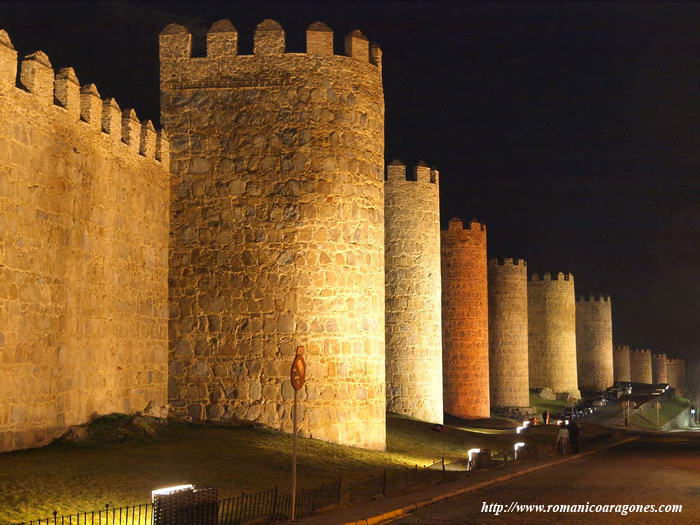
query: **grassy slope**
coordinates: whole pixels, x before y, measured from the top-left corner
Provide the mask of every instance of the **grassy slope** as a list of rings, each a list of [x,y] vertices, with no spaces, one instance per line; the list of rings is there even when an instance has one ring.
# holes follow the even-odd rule
[[[151,489],[184,482],[216,486],[224,496],[280,485],[281,490],[287,489],[290,474],[291,436],[279,432],[250,428],[231,428],[173,423],[152,440],[98,445],[54,445],[40,449],[0,454],[0,522],[28,520],[48,516],[55,509],[62,513],[101,508],[107,503],[116,506],[148,502]],[[369,451],[306,439],[299,440],[299,473],[301,486],[311,486],[343,476],[344,481],[360,480],[384,468],[398,468],[432,463],[442,457],[448,460],[463,458],[470,447],[500,450],[519,440],[512,431],[489,433],[478,427],[470,431],[451,426],[443,433],[434,432],[429,424],[391,415],[388,419],[387,452]],[[552,437],[548,436],[542,440],[548,443]]]
[[[679,397],[675,397],[671,399],[662,401],[661,407],[659,411],[660,426],[662,426],[672,419],[676,417],[691,404],[688,399]],[[630,422],[634,425],[654,430],[658,429],[656,415],[656,409],[654,404],[650,403],[648,408],[632,416]]]
[[[530,405],[535,408],[537,417],[541,418],[542,414],[545,410],[549,410],[552,415],[560,412],[570,404],[562,400],[547,400],[540,398],[540,396],[536,394],[530,394]]]

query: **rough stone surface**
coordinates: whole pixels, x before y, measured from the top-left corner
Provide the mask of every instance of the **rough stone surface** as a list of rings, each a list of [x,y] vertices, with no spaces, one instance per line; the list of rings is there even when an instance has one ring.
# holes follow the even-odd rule
[[[573,275],[560,273],[553,280],[549,273],[545,273],[541,280],[535,273],[528,283],[528,331],[529,379],[531,388],[550,388],[557,394],[570,394],[575,397],[580,397],[577,378],[576,337],[576,323],[574,281]]]
[[[591,391],[603,391],[614,384],[613,343],[611,303],[609,296],[593,296],[591,297],[580,297],[576,302],[576,344],[578,383],[581,389]]]
[[[106,132],[102,131],[102,103],[95,91],[87,94],[86,103],[100,104],[100,113],[81,119],[81,93],[74,72],[66,70],[56,78],[58,99],[54,103],[54,73],[47,58],[37,61],[36,56],[23,63],[23,88],[15,87],[17,66],[15,50],[0,44],[0,437],[0,451],[41,446],[94,414],[137,411],[146,408],[159,415],[167,414],[167,293],[168,179],[166,164],[154,159],[155,129],[144,124],[136,142],[125,143],[121,123]]]
[[[652,384],[652,373],[651,350],[645,349],[634,349],[630,351],[630,381],[635,383]]]
[[[652,365],[652,380],[654,384],[661,384],[668,383],[668,359],[666,354],[659,354],[653,353],[651,357]]]
[[[490,396],[491,409],[510,407],[529,407],[528,334],[527,266],[523,259],[507,259],[501,260],[493,259],[489,261],[488,273],[489,300],[488,324]]]
[[[170,397],[173,417],[250,420],[291,432],[291,397],[285,385],[296,345],[306,347],[307,383],[300,395],[305,409],[300,419],[300,434],[343,444],[376,449],[385,448],[384,251],[383,149],[384,100],[378,51],[370,61],[368,41],[357,31],[345,39],[352,56],[328,55],[328,29],[308,31],[309,53],[284,53],[284,30],[273,21],[263,21],[255,32],[255,55],[237,56],[231,46],[217,45],[203,58],[191,58],[191,34],[177,27],[166,29],[160,37],[161,120],[172,138],[170,277]],[[216,42],[238,41],[232,24],[216,24]]]
[[[686,380],[686,369],[685,360],[681,358],[671,358],[669,357],[667,361],[667,374],[668,384],[675,389],[678,395],[684,395],[687,389]]]
[[[630,347],[627,345],[615,345],[613,350],[614,370],[614,382],[631,382],[630,369]]]
[[[489,393],[487,247],[486,227],[473,220],[466,229],[461,219],[450,219],[448,229],[441,234],[442,300],[444,403],[445,412],[458,417],[467,418],[490,417]]]
[[[443,423],[443,386],[442,363],[439,189],[438,172],[424,165],[417,165],[411,178],[407,181],[406,166],[395,160],[388,166],[385,189],[386,334],[386,360],[387,410],[434,423]]]
[[[539,394],[541,398],[541,399],[548,400],[553,400],[557,399],[557,395],[551,388],[545,387],[540,390]]]

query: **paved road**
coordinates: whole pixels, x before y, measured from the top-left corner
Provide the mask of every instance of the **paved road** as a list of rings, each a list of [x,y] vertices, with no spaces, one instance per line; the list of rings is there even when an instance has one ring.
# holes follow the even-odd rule
[[[422,509],[393,523],[397,525],[494,524],[504,525],[519,524],[615,525],[628,523],[662,525],[700,524],[700,438],[675,437],[658,439],[646,438],[606,450],[598,454],[523,476],[495,487],[456,497]],[[482,512],[484,502],[510,506],[512,501],[521,504],[587,504],[617,505],[630,504],[654,505],[683,504],[682,513],[637,513],[624,516],[614,513],[502,513],[497,516],[492,513]]]

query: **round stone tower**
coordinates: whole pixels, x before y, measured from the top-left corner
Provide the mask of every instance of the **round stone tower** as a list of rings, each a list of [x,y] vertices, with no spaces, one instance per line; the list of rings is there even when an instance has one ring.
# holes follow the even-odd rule
[[[573,275],[560,273],[554,279],[546,272],[541,280],[537,274],[533,274],[528,284],[528,333],[529,379],[531,388],[549,388],[557,394],[566,394],[580,398],[577,377],[576,338],[576,313]]]
[[[444,405],[446,413],[463,418],[481,418],[490,416],[488,347],[488,300],[486,226],[473,220],[466,230],[461,219],[454,218],[449,221],[448,229],[441,233],[442,301]]]
[[[524,260],[507,258],[502,260],[495,259],[489,260],[488,273],[488,325],[490,396],[490,402],[492,410],[529,407],[528,342],[527,266]]]
[[[652,380],[653,384],[664,384],[668,383],[668,378],[667,369],[668,359],[666,354],[661,354],[653,353],[651,357],[652,369]]]
[[[651,351],[647,349],[634,349],[630,351],[630,379],[632,383],[652,384],[652,370]]]
[[[412,177],[407,179],[405,166],[397,160],[388,165],[385,187],[386,346],[387,410],[434,423],[443,423],[441,302],[439,197],[438,172],[421,163],[415,169]]]
[[[615,345],[613,350],[614,368],[614,382],[631,382],[630,371],[630,347],[627,345]]]
[[[581,296],[576,302],[576,346],[578,381],[579,387],[584,390],[591,391],[603,391],[613,385],[614,379],[612,318],[610,296],[596,296],[587,297]]]
[[[250,420],[290,432],[293,389],[288,376],[297,345],[304,345],[308,380],[301,391],[300,432],[306,436],[371,449],[385,449],[384,256],[383,148],[384,108],[380,50],[356,30],[345,38],[345,55],[334,55],[332,31],[323,23],[311,24],[306,33],[306,53],[285,53],[285,32],[277,22],[265,19],[255,30],[253,56],[237,54],[238,33],[229,20],[215,22],[207,35],[206,57],[192,58],[190,31],[173,23],[160,34],[161,121],[172,138],[170,277],[170,402],[173,415],[198,420]]]
[[[669,357],[667,361],[667,374],[668,384],[675,389],[677,395],[684,395],[686,388],[686,379],[685,360],[681,358],[673,358]]]

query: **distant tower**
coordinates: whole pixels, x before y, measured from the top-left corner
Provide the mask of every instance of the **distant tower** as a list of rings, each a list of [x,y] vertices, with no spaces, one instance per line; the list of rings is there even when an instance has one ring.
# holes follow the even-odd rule
[[[668,383],[668,376],[667,369],[668,359],[666,354],[661,354],[653,353],[651,357],[652,365],[652,380],[653,384],[663,384]]]
[[[647,349],[634,349],[630,351],[630,372],[631,382],[635,383],[652,384],[653,377],[652,376],[651,351]]]
[[[375,449],[385,449],[384,244],[384,101],[381,70],[381,51],[356,30],[345,37],[345,55],[334,55],[332,31],[323,23],[312,23],[306,31],[306,53],[285,53],[285,31],[276,21],[264,20],[255,29],[252,56],[238,56],[238,31],[227,19],[215,23],[208,32],[206,57],[191,57],[191,32],[173,23],[160,34],[161,119],[172,139],[170,271],[170,400],[172,415],[197,420],[249,420],[290,432],[293,389],[288,372],[298,344],[306,347],[307,382],[301,393],[304,408],[299,429],[303,435],[343,444]]]
[[[443,399],[441,305],[439,192],[438,173],[422,163],[417,166],[411,179],[407,181],[405,165],[395,160],[388,166],[385,187],[385,251],[386,285],[386,358],[387,410],[435,423],[443,423]]]
[[[669,385],[676,390],[677,395],[684,395],[686,388],[686,379],[685,360],[681,358],[673,358],[669,357],[667,363],[667,376]]]
[[[502,260],[495,259],[489,260],[488,275],[489,304],[488,321],[490,400],[492,409],[499,409],[515,407],[529,407],[528,348],[528,321],[527,266],[524,260],[507,258]]]
[[[627,345],[615,345],[613,350],[614,366],[614,382],[631,382],[630,373],[630,347]]]
[[[490,417],[488,346],[488,305],[486,227],[473,220],[466,230],[461,219],[454,218],[449,221],[448,229],[441,234],[442,288],[444,405],[446,413],[463,418]]]
[[[603,391],[613,385],[614,381],[613,360],[613,341],[611,303],[609,296],[592,296],[588,298],[581,295],[576,303],[576,346],[578,381],[581,389],[591,391]]]
[[[573,275],[558,273],[556,279],[552,279],[549,273],[545,273],[541,280],[537,274],[533,274],[528,284],[528,329],[529,379],[531,388],[550,388],[553,392],[580,397],[577,378],[576,339],[576,316],[574,282]]]

